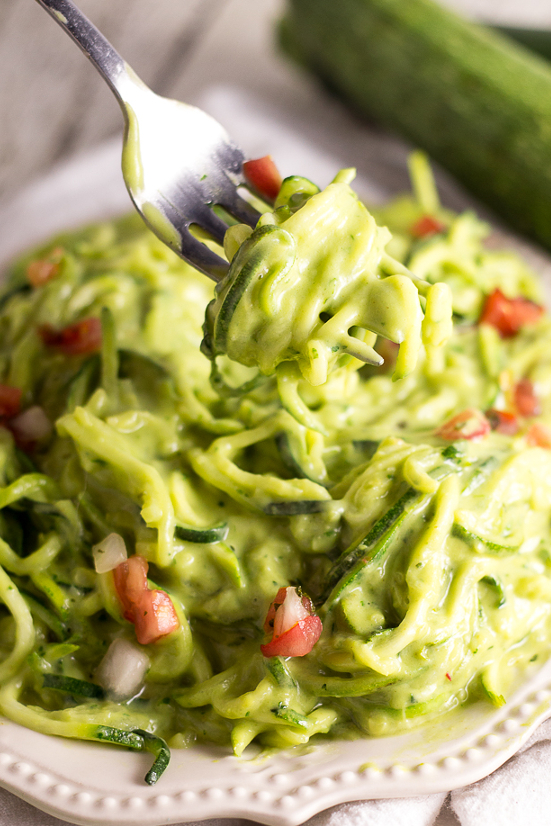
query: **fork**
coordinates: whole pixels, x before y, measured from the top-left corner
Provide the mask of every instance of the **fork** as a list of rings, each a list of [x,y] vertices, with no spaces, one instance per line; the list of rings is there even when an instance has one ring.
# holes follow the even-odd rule
[[[146,223],[160,239],[185,260],[215,281],[221,280],[228,270],[229,264],[194,236],[190,230],[193,225],[200,227],[221,245],[228,225],[212,210],[217,206],[238,221],[254,227],[260,215],[247,200],[239,194],[238,187],[248,187],[243,172],[244,153],[232,141],[222,126],[209,115],[196,107],[157,95],[145,85],[102,34],[70,0],[37,0],[66,32],[72,37],[109,85],[121,107],[125,122],[122,158],[123,177],[132,201]]]

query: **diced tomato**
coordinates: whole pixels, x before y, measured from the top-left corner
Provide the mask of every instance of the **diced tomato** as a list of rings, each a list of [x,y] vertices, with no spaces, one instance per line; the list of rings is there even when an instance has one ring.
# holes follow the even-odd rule
[[[443,439],[451,441],[463,439],[475,440],[485,437],[491,430],[490,423],[486,417],[479,409],[469,408],[454,416],[446,422],[436,431],[436,435]]]
[[[123,608],[124,617],[135,625],[136,636],[139,643],[144,645],[157,641],[160,637],[165,636],[179,627],[179,621],[172,601],[167,593],[161,590],[155,590],[149,589],[147,581],[148,562],[142,556],[134,555],[118,565],[114,572],[114,579],[115,587]]]
[[[59,330],[47,324],[40,326],[39,332],[43,341],[46,346],[57,350],[67,355],[76,355],[96,352],[101,349],[102,339],[101,321],[97,318],[89,317]]]
[[[544,448],[551,448],[551,428],[541,423],[533,423],[526,434],[526,441],[529,446],[536,446]]]
[[[522,378],[516,385],[514,391],[514,399],[515,405],[520,415],[527,417],[538,416],[541,412],[541,405],[535,391],[533,383],[528,378]]]
[[[313,613],[313,606],[311,600],[305,595],[299,595],[295,587],[280,588],[268,611],[264,626],[265,633],[272,633],[272,640],[268,643],[260,646],[264,657],[281,656],[303,656],[309,653],[319,638],[323,627],[320,618]]]
[[[47,258],[34,260],[28,265],[26,273],[28,279],[31,284],[36,287],[42,286],[57,275],[59,271],[60,260],[63,254],[63,248],[57,247],[51,251]]]
[[[118,565],[114,570],[114,581],[116,590],[124,610],[124,617],[130,621],[133,621],[133,613],[135,605],[139,602],[143,595],[148,589],[147,577],[148,567],[148,561],[143,557],[138,555],[134,555]]]
[[[410,234],[419,239],[429,237],[433,235],[443,233],[446,228],[444,224],[432,216],[428,215],[422,215],[410,228]]]
[[[21,389],[12,386],[0,384],[0,417],[5,418],[10,418],[14,416],[19,412],[22,393]]]
[[[269,200],[275,200],[281,188],[282,182],[282,177],[271,157],[268,155],[261,158],[244,162],[243,165],[243,171],[246,179],[257,192]]]
[[[515,435],[519,429],[519,423],[516,415],[508,411],[489,409],[485,414],[489,421],[492,430],[505,435]]]
[[[534,324],[539,320],[544,312],[544,308],[532,301],[523,297],[508,298],[497,288],[486,298],[480,318],[479,323],[489,324],[497,329],[502,337],[506,338],[516,335],[522,327]]]
[[[287,592],[286,586],[279,589],[275,598],[270,605],[264,624],[263,629],[265,633],[273,633],[275,615],[277,610],[285,600]]]
[[[148,590],[143,595],[134,611],[134,622],[138,643],[145,645],[157,641],[160,637],[168,635],[179,627],[179,621],[172,601],[167,593],[161,590]]]
[[[271,642],[265,645],[261,645],[262,654],[266,657],[281,656],[289,657],[304,656],[310,652],[321,635],[323,627],[320,618],[316,615],[311,615],[299,621],[291,628],[286,632],[279,636],[273,638]]]

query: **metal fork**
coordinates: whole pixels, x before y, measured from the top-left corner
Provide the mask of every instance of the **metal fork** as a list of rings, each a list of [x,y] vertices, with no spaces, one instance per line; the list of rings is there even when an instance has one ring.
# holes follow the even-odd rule
[[[120,104],[125,120],[122,162],[124,179],[131,198],[144,220],[159,238],[190,264],[217,282],[226,274],[229,264],[189,232],[192,225],[198,225],[221,244],[228,225],[212,210],[218,205],[240,222],[255,226],[260,214],[238,193],[238,187],[247,185],[243,173],[244,154],[231,140],[221,125],[209,115],[195,107],[157,95],[145,85],[100,32],[70,0],[37,0],[75,41],[107,82]]]

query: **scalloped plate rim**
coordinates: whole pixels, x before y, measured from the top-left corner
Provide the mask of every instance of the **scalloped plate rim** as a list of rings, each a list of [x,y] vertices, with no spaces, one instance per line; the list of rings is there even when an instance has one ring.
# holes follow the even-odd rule
[[[349,741],[330,741],[293,754],[288,751],[267,757],[256,755],[240,759],[225,754],[224,749],[204,747],[173,751],[173,761],[159,785],[153,788],[140,784],[147,762],[142,755],[98,745],[43,736],[5,720],[0,723],[0,785],[50,814],[84,826],[96,826],[99,817],[103,826],[148,826],[201,820],[218,816],[251,818],[271,826],[297,826],[324,809],[347,801],[417,796],[446,791],[475,782],[491,773],[522,747],[538,725],[551,715],[551,660],[526,680],[502,709],[492,710],[484,703],[472,704],[403,736]],[[436,731],[443,718],[446,724],[446,735],[433,743],[419,760],[419,740]],[[363,747],[370,751],[382,748],[389,753],[377,765],[372,759],[369,766],[359,764],[358,751]],[[76,756],[89,765],[87,781],[75,780],[71,764]],[[58,760],[61,747],[66,746],[66,761],[51,769],[52,740],[56,741]],[[127,768],[125,776],[101,789],[106,773],[111,777],[117,769]],[[24,738],[21,750],[6,744]],[[48,745],[38,760],[34,753],[43,743]],[[187,778],[187,788],[178,786],[180,773]],[[465,726],[465,719],[473,715],[476,725]],[[311,765],[302,765],[305,756],[315,757]],[[211,781],[202,783],[208,765]],[[450,740],[449,736],[456,728],[461,733]],[[296,770],[300,776],[296,783],[293,774]]]

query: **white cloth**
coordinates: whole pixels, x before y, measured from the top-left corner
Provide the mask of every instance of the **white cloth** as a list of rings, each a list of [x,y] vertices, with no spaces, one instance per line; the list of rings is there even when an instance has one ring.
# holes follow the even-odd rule
[[[540,726],[522,750],[497,771],[475,784],[453,792],[451,796],[451,805],[462,826],[480,826],[485,823],[494,826],[548,826],[551,822],[551,784],[548,780],[551,776],[551,719]]]

